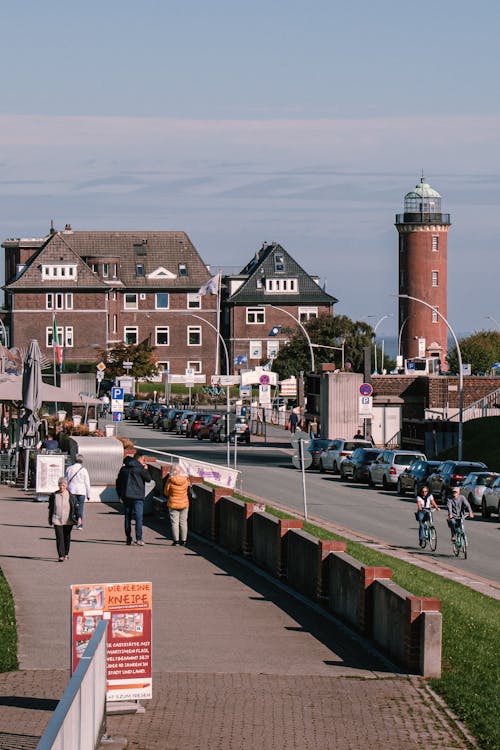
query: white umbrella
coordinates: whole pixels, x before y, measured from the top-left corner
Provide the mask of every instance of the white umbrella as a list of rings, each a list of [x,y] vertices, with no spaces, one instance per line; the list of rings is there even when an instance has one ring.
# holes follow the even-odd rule
[[[31,340],[28,349],[23,366],[22,391],[21,427],[20,436],[22,446],[26,449],[25,460],[25,466],[24,489],[27,490],[28,478],[29,448],[37,443],[39,422],[38,411],[42,403],[41,390],[42,381],[41,372],[41,357],[39,345],[37,340]]]

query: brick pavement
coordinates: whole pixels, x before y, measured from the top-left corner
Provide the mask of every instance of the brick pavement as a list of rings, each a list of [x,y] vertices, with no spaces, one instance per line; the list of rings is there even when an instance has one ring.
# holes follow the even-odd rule
[[[358,639],[241,562],[194,538],[185,549],[171,546],[164,519],[146,519],[145,548],[124,546],[122,519],[115,507],[93,504],[87,507],[83,532],[74,531],[70,561],[57,564],[53,531],[46,524],[47,508],[19,490],[1,486],[0,491],[0,564],[14,592],[18,622],[20,671],[0,676],[0,750],[29,750],[35,747],[68,680],[69,630],[69,584],[75,583],[128,580],[151,580],[153,584],[153,614],[154,668],[153,700],[145,702],[145,714],[108,717],[108,734],[126,736],[130,750],[228,750],[261,747],[266,750],[342,747],[350,750],[420,748],[444,750],[469,747],[458,729],[441,708],[427,709],[434,701],[422,681],[394,673],[388,663]]]

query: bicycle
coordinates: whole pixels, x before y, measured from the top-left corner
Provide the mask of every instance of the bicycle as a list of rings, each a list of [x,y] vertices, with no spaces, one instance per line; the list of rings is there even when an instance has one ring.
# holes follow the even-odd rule
[[[431,551],[435,551],[437,547],[437,534],[436,529],[433,522],[433,514],[431,510],[427,510],[428,516],[423,522],[424,530],[424,537],[422,547],[423,549],[428,544]]]
[[[452,543],[454,555],[458,558],[461,553],[464,559],[467,559],[468,551],[468,541],[465,529],[464,522],[464,517],[460,517],[459,522],[455,526],[455,530],[454,535],[455,539]]]

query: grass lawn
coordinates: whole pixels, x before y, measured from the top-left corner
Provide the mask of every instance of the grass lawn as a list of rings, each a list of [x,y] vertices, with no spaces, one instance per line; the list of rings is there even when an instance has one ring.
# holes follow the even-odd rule
[[[15,616],[14,604],[11,592],[7,582],[3,574],[0,569],[0,672],[4,672],[16,670],[18,666],[17,655],[17,636]]]

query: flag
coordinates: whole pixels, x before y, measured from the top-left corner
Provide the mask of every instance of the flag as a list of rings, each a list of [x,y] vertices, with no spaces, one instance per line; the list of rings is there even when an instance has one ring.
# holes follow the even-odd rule
[[[206,283],[202,285],[198,291],[198,295],[202,295],[201,296],[209,294],[209,295],[218,294],[219,290],[220,282],[220,275],[219,273],[209,279]]]
[[[60,344],[58,334],[56,321],[55,314],[53,317],[53,341],[52,341],[55,353],[55,357],[57,364],[62,365],[62,348]]]

